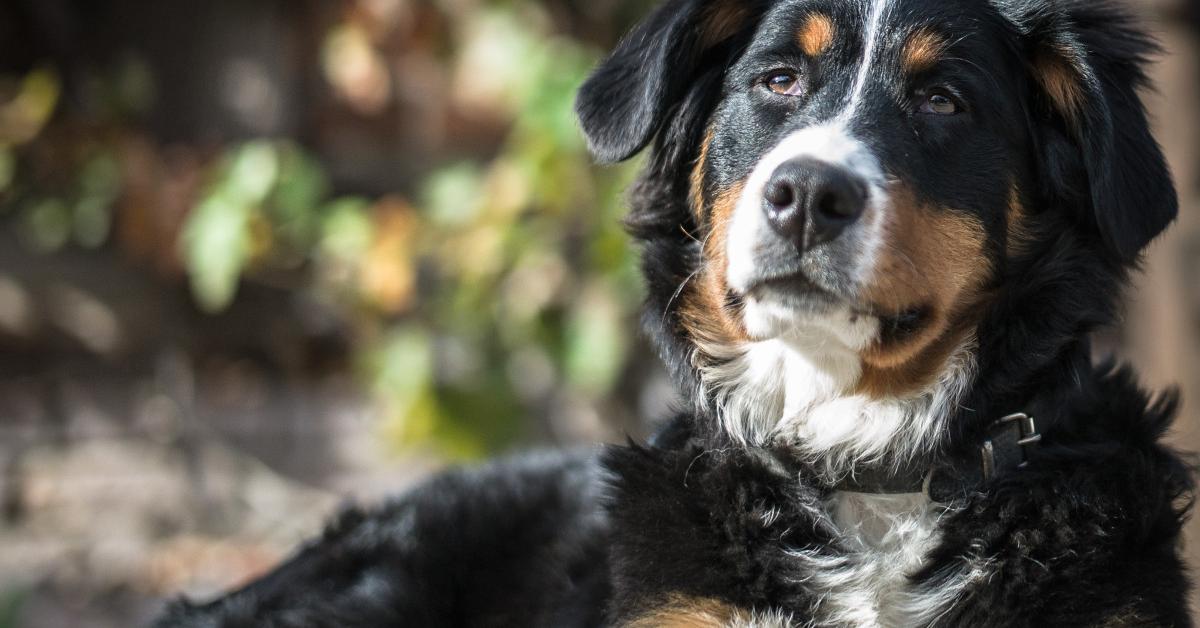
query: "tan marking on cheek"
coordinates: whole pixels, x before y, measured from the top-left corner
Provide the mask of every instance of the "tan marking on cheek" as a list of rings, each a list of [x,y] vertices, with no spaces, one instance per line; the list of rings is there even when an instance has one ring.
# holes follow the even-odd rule
[[[710,147],[714,136],[714,130],[709,127],[702,142],[698,156],[691,173],[689,191],[692,211],[698,223],[703,223],[705,174]]]
[[[929,28],[920,28],[908,37],[902,52],[901,61],[903,70],[909,74],[916,74],[932,68],[937,63],[947,46],[947,40],[940,34]]]
[[[739,181],[727,189],[720,191],[715,197],[708,219],[703,254],[704,274],[719,281],[723,300],[725,288],[725,277],[727,262],[727,236],[730,225],[744,186],[744,182]]]
[[[883,244],[874,270],[875,282],[865,291],[868,299],[884,310],[898,312],[926,303],[945,310],[952,304],[955,296],[976,279],[986,265],[983,254],[985,239],[983,227],[976,219],[950,209],[926,205],[918,201],[913,193],[901,186],[895,186],[889,195],[892,200],[884,215]]]
[[[739,0],[725,0],[712,4],[705,17],[701,34],[701,46],[710,47],[718,44],[730,38],[742,28],[750,14],[749,8]]]
[[[865,290],[865,297],[882,313],[900,313],[919,308],[923,314],[919,327],[898,339],[883,338],[862,353],[864,371],[858,386],[861,392],[875,397],[896,396],[926,387],[934,381],[950,356],[971,331],[985,298],[984,285],[993,270],[985,254],[985,234],[982,226],[977,220],[946,208],[931,207],[919,203],[910,191],[899,189],[892,193],[893,202],[886,218],[885,243],[874,270],[875,282]]]
[[[626,624],[627,628],[723,628],[736,624],[746,625],[751,620],[751,613],[714,599],[672,595],[660,606],[655,608]]]
[[[831,47],[834,41],[836,32],[834,24],[830,17],[822,13],[813,13],[807,17],[797,33],[797,41],[802,51],[809,57],[816,57],[821,55]]]
[[[1035,56],[1033,74],[1057,111],[1071,124],[1076,124],[1084,102],[1083,78],[1077,67],[1071,60],[1072,54],[1064,50],[1048,50]]]
[[[719,192],[714,199],[707,220],[700,268],[681,294],[680,318],[684,327],[695,341],[701,344],[713,343],[726,344],[744,341],[747,337],[739,315],[725,306],[728,289],[726,278],[727,259],[726,248],[728,228],[745,183],[738,182],[729,188]]]

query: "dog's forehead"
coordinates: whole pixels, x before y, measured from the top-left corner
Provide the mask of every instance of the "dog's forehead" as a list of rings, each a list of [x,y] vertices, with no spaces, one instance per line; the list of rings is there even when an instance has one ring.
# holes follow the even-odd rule
[[[874,42],[878,45],[899,44],[915,33],[930,32],[949,37],[966,37],[978,32],[982,24],[999,15],[997,8],[991,1],[983,0],[783,0],[773,4],[761,23],[756,43],[768,45],[789,39],[803,41],[810,36],[819,39],[829,38],[823,43],[864,47]]]
[[[1014,86],[1020,80],[1019,45],[1007,39],[1017,36],[1012,24],[992,0],[778,0],[763,14],[745,48],[726,77],[733,87],[779,71],[797,71],[806,76],[804,108],[786,119],[763,120],[764,132],[803,127],[835,118],[865,122],[885,122],[903,98],[920,85],[951,84],[961,97],[975,97],[975,104],[1007,119],[1014,111],[1017,101],[989,98],[989,94]],[[729,108],[752,106],[749,101],[735,97],[729,100]]]

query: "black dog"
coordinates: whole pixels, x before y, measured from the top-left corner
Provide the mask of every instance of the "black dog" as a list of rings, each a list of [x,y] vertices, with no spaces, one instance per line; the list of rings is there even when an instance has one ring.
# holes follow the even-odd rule
[[[634,190],[630,229],[641,242],[648,295],[645,326],[693,408],[674,419],[651,444],[453,472],[380,510],[349,513],[274,574],[211,605],[175,605],[161,626],[1096,626],[1187,625],[1187,581],[1176,549],[1192,486],[1188,467],[1158,443],[1177,405],[1171,395],[1150,399],[1127,370],[1091,362],[1088,332],[1113,321],[1119,291],[1142,250],[1176,215],[1176,194],[1138,97],[1144,58],[1155,49],[1122,12],[1095,0],[669,0],[631,33],[582,88],[577,111],[593,152],[601,161],[620,161],[650,147],[645,172]]]

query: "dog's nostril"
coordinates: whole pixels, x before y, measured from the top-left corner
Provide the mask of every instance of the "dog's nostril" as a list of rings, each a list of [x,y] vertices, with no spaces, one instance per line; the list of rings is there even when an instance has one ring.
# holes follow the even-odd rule
[[[865,195],[851,185],[842,187],[831,186],[821,191],[812,207],[817,219],[823,218],[834,221],[852,221],[858,218],[865,206]]]
[[[819,198],[815,205],[816,211],[826,216],[833,218],[849,217],[850,211],[846,203],[835,194],[826,190]]]
[[[809,245],[830,241],[836,238],[864,212],[866,204],[866,195],[864,190],[847,172],[834,170],[826,173],[814,196],[813,202],[809,207],[811,235],[809,239]]]
[[[773,230],[786,239],[802,246],[807,219],[803,207],[804,199],[794,177],[788,176],[776,176],[768,183],[763,191],[764,207],[767,220]]]
[[[792,186],[782,182],[777,181],[768,185],[764,195],[767,202],[776,209],[786,209],[795,203],[795,193]]]

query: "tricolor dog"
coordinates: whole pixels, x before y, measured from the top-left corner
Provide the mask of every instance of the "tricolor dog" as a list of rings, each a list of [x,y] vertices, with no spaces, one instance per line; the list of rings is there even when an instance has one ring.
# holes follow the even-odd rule
[[[647,294],[644,323],[688,404],[650,443],[608,447],[599,453],[528,458],[445,474],[383,508],[348,513],[272,575],[208,605],[177,604],[161,626],[198,626],[1187,626],[1188,584],[1177,548],[1193,485],[1188,467],[1159,441],[1174,415],[1175,398],[1141,391],[1129,370],[1094,358],[1088,335],[1116,318],[1119,292],[1143,249],[1177,214],[1175,190],[1139,99],[1144,63],[1155,47],[1122,10],[1100,0],[667,0],[627,36],[581,88],[577,105],[581,126],[598,161],[615,163],[645,152],[645,169],[632,191],[628,227],[641,246]]]

